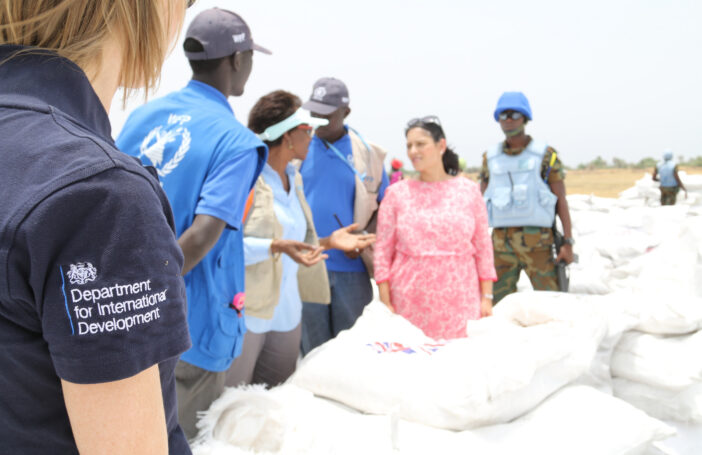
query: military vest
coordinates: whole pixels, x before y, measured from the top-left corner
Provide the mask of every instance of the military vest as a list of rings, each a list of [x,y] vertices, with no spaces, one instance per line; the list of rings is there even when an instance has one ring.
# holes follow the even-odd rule
[[[675,164],[672,160],[669,160],[661,162],[657,165],[657,169],[660,181],[660,187],[677,187],[678,185],[674,175]]]
[[[487,158],[489,173],[489,183],[484,195],[488,213],[490,227],[519,227],[523,226],[552,227],[555,217],[555,206],[557,199],[541,176],[541,165],[548,146],[544,143],[538,143],[532,140],[522,152],[516,155],[509,155],[503,152],[503,143],[499,143],[488,151]]]

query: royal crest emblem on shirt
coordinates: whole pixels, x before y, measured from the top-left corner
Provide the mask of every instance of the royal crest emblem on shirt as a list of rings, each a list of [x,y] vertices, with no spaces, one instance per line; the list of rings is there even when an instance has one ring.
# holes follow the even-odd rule
[[[179,115],[171,114],[168,119],[167,126],[160,125],[150,131],[141,144],[139,158],[146,157],[157,171],[160,177],[164,177],[174,170],[179,164],[190,149],[191,139],[191,133],[183,125],[191,120],[190,115]],[[167,146],[172,143],[179,146],[172,156],[166,161]]]
[[[97,278],[97,269],[89,262],[80,262],[76,264],[71,264],[69,269],[66,274],[71,284],[77,284],[81,285],[93,281]]]

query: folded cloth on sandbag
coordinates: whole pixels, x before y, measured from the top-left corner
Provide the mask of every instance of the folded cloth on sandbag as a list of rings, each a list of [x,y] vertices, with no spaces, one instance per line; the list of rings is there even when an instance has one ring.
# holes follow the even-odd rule
[[[613,394],[617,397],[644,411],[651,416],[658,419],[682,422],[693,422],[702,423],[702,383],[697,383],[681,389],[670,389],[637,382],[622,378],[613,378]]]
[[[648,385],[675,390],[680,390],[702,382],[702,330],[689,335],[678,335],[672,336],[654,335],[636,331],[629,331],[624,334],[614,350],[610,367],[613,376],[622,378]]]
[[[402,317],[390,313],[382,303],[376,301],[370,304],[354,326],[313,351],[304,359],[290,381],[318,395],[342,402],[359,411],[376,414],[393,414],[404,419],[440,428],[460,430],[509,421],[527,412],[552,393],[577,378],[589,369],[596,350],[607,330],[602,324],[591,321],[553,321],[526,327],[496,318],[486,318],[475,322],[475,330],[468,338],[446,341],[432,340]]]

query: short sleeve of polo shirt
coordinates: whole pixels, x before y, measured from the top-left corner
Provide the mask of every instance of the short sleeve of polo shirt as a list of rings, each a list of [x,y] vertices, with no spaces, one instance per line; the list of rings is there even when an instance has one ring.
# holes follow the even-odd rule
[[[130,377],[153,365],[178,356],[191,346],[187,327],[185,286],[181,274],[183,258],[172,229],[172,216],[166,198],[155,179],[122,168],[113,168],[58,190],[39,203],[19,228],[14,256],[19,267],[31,270],[28,289],[10,287],[10,293],[34,304],[39,325],[57,373],[65,381],[82,384],[108,382]]]
[[[208,174],[201,191],[199,200],[194,213],[209,215],[220,219],[226,222],[228,227],[239,230],[241,227],[246,201],[254,182],[259,158],[259,151],[256,147],[230,154],[215,164]]]

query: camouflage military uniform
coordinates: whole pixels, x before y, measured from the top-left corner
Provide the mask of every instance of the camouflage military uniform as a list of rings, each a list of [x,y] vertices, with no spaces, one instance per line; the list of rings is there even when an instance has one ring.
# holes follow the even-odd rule
[[[557,276],[552,254],[553,234],[550,228],[526,227],[494,228],[492,234],[494,253],[494,261],[498,279],[493,288],[494,300],[495,304],[507,295],[516,291],[516,285],[522,268],[529,278],[534,289],[541,290],[559,290]],[[548,175],[548,184],[565,180],[565,174],[561,161],[557,158]],[[541,168],[541,175],[545,178],[552,154],[557,152],[548,146]],[[489,172],[485,153],[479,179],[487,185],[489,178]],[[516,155],[522,152],[525,148],[510,148],[505,141],[503,148],[505,154]]]
[[[677,186],[673,187],[660,187],[661,196],[660,200],[662,205],[675,205],[676,201],[677,194],[680,188]]]

